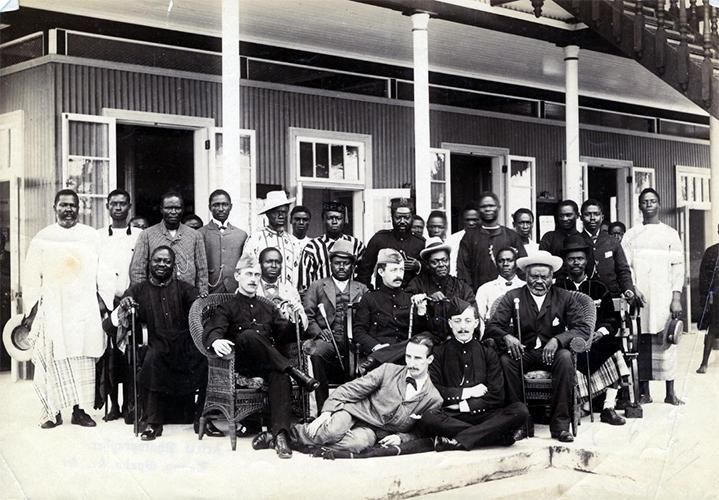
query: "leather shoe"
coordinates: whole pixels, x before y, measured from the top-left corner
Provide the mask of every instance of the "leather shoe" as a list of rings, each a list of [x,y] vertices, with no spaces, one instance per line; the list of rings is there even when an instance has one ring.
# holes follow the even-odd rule
[[[496,443],[497,446],[503,446],[507,447],[511,446],[515,443],[515,439],[514,438],[513,433],[503,433],[498,436]]]
[[[252,441],[252,448],[256,450],[260,450],[272,448],[273,444],[273,439],[271,434],[267,431],[263,431],[258,434]]]
[[[157,425],[150,424],[146,428],[141,434],[141,441],[151,441],[162,435],[163,429],[162,425]]]
[[[561,430],[563,431],[553,432],[551,433],[551,437],[558,440],[558,441],[567,443],[572,442],[574,441],[574,437],[570,431],[566,430]]]
[[[457,450],[464,450],[464,447],[458,442],[454,439],[441,436],[436,436],[434,440],[434,450],[438,452],[444,451]]]
[[[275,450],[279,458],[284,459],[288,459],[292,457],[292,451],[289,445],[286,433],[282,432],[276,436],[275,441]]]
[[[61,413],[57,413],[57,414],[54,421],[52,420],[48,420],[42,423],[40,426],[43,429],[50,429],[60,425],[63,423]]]
[[[606,408],[601,411],[600,416],[600,421],[612,425],[624,425],[626,421],[623,417],[619,416],[613,408]]]
[[[73,410],[71,420],[71,424],[78,425],[85,427],[95,427],[96,423],[83,409],[79,409],[77,410]]]
[[[309,392],[313,391],[319,387],[319,381],[313,378],[301,371],[296,368],[291,367],[288,372],[291,377],[300,385]]]

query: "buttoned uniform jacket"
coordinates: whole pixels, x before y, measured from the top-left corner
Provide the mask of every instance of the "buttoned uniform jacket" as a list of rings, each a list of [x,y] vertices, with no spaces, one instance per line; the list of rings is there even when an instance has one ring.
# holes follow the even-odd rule
[[[410,232],[405,235],[393,230],[380,230],[368,241],[363,259],[357,263],[357,280],[369,286],[377,260],[378,254],[381,249],[388,248],[394,249],[407,256],[421,261],[420,252],[424,249],[425,243],[424,238],[416,236]],[[419,273],[405,272],[402,286],[403,288],[408,284],[411,279]]]
[[[421,293],[428,295],[440,291],[449,299],[457,297],[476,307],[475,295],[465,282],[455,277],[449,275],[442,279],[433,277],[430,270],[411,280],[406,289],[410,296]],[[448,312],[449,304],[445,302],[427,303],[428,311],[428,327],[432,334],[435,343],[441,343],[447,340],[452,334],[448,324],[449,316]]]
[[[333,325],[335,320],[336,306],[336,293],[334,281],[332,277],[327,277],[313,282],[307,290],[304,296],[304,309],[309,322],[308,329],[309,335],[314,338],[319,338],[323,329],[327,329],[327,325],[319,310],[319,306],[321,303],[324,307],[329,325]],[[368,290],[365,285],[354,280],[350,280],[348,284],[349,290],[349,304],[357,303]]]
[[[393,345],[408,339],[409,316],[411,301],[411,295],[400,288],[392,289],[381,283],[378,289],[365,293],[359,303],[357,313],[354,317],[353,330],[355,341],[359,343],[364,353],[369,354],[376,345],[383,344]],[[426,317],[417,315],[415,308],[413,323],[413,334],[427,330]]]
[[[227,222],[225,231],[221,231],[216,222],[212,221],[198,230],[203,237],[207,260],[210,293],[234,292],[237,288],[237,283],[234,277],[235,267],[241,255],[248,236],[245,231]]]
[[[599,279],[607,288],[612,296],[618,296],[627,290],[634,291],[630,267],[628,263],[620,242],[606,232],[600,230],[595,243],[586,231],[581,232],[583,237],[588,245],[592,247],[588,260],[586,272],[588,276]]]
[[[375,428],[391,433],[406,433],[412,430],[417,420],[411,417],[441,407],[442,397],[428,376],[423,386],[412,398],[405,400],[408,372],[406,367],[385,363],[362,377],[346,383],[333,391],[322,407],[322,412],[346,411],[359,420]],[[403,441],[410,438],[405,435],[400,435]]]
[[[484,383],[488,390],[483,397],[474,397],[466,399],[471,414],[477,414],[503,406],[505,397],[503,371],[495,349],[485,347],[480,341],[475,338],[466,343],[462,343],[453,338],[446,343],[436,347],[434,351],[434,359],[429,368],[429,374],[432,382],[444,399],[444,406],[458,405],[462,400],[462,389]],[[450,412],[455,411],[459,414],[459,410],[449,409]]]
[[[573,337],[578,337],[587,340],[594,330],[596,319],[596,311],[593,301],[583,294],[551,286],[539,311],[527,286],[507,292],[499,301],[496,309],[486,326],[485,335],[496,340],[501,348],[507,349],[503,338],[508,334],[520,338],[514,318],[515,314],[514,298],[520,298],[519,312],[521,327],[521,342],[528,350],[542,349],[552,337],[557,340],[560,348],[567,348]]]

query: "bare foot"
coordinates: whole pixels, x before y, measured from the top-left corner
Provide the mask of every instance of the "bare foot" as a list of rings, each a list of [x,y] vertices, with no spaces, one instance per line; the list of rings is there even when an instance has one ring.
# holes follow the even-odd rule
[[[677,394],[668,394],[665,398],[664,402],[670,404],[677,406],[683,405],[686,403],[680,399],[675,395]]]
[[[640,404],[648,404],[653,402],[653,401],[650,395],[646,394],[640,394],[639,401]]]
[[[705,364],[701,364],[699,368],[696,371],[696,373],[702,374],[706,373],[707,369],[707,365]]]

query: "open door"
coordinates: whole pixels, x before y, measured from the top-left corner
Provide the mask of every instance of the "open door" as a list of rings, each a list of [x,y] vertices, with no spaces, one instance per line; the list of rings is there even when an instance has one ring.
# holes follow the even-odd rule
[[[639,196],[642,190],[649,187],[655,188],[656,184],[655,177],[655,172],[653,168],[639,167],[631,167],[631,207],[630,212],[631,216],[630,223],[627,227],[633,227],[642,223],[642,216],[638,206],[639,200]]]
[[[392,229],[391,208],[391,199],[401,197],[410,198],[410,189],[406,188],[396,188],[392,189],[364,189],[364,227],[363,234],[365,245],[378,230]]]
[[[112,117],[62,113],[62,188],[74,189],[78,194],[80,201],[79,219],[81,223],[98,228],[105,224],[105,200],[110,191],[116,188],[116,119]]]
[[[24,188],[23,181],[23,111],[16,111],[0,115],[0,231],[2,235],[0,247],[0,332],[12,315],[23,313],[21,282],[21,262],[24,257],[27,243],[23,222],[24,218],[22,213]],[[11,377],[13,381],[31,376],[31,363],[19,363],[11,359],[0,343],[0,371],[11,371]]]
[[[678,230],[683,246],[684,270],[684,277],[682,289],[682,304],[683,310],[682,319],[684,322],[684,332],[689,331],[691,320],[692,302],[692,298],[690,278],[691,275],[690,270],[691,254],[690,241],[690,222],[689,218],[690,214],[688,207],[684,206],[677,207]]]

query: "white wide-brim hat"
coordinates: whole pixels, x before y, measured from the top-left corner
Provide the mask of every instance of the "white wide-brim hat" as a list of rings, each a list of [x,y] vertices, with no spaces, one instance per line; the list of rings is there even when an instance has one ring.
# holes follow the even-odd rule
[[[296,198],[288,198],[286,193],[283,191],[269,191],[263,203],[261,210],[258,211],[259,214],[263,214],[271,210],[281,206],[288,205],[294,202]]]
[[[426,261],[433,253],[440,251],[445,251],[451,253],[452,248],[450,244],[442,241],[440,237],[431,237],[426,241],[426,245],[424,249],[420,251],[420,257]]]
[[[30,335],[30,329],[22,323],[23,318],[23,314],[16,314],[8,320],[4,327],[2,336],[4,345],[7,353],[15,360],[19,362],[23,362],[31,360],[33,351],[32,346],[27,340]]]
[[[530,256],[519,258],[516,263],[518,268],[523,271],[528,267],[535,265],[544,265],[552,268],[554,272],[558,271],[563,265],[563,259],[557,256],[553,255],[546,251],[541,250],[534,253]]]

